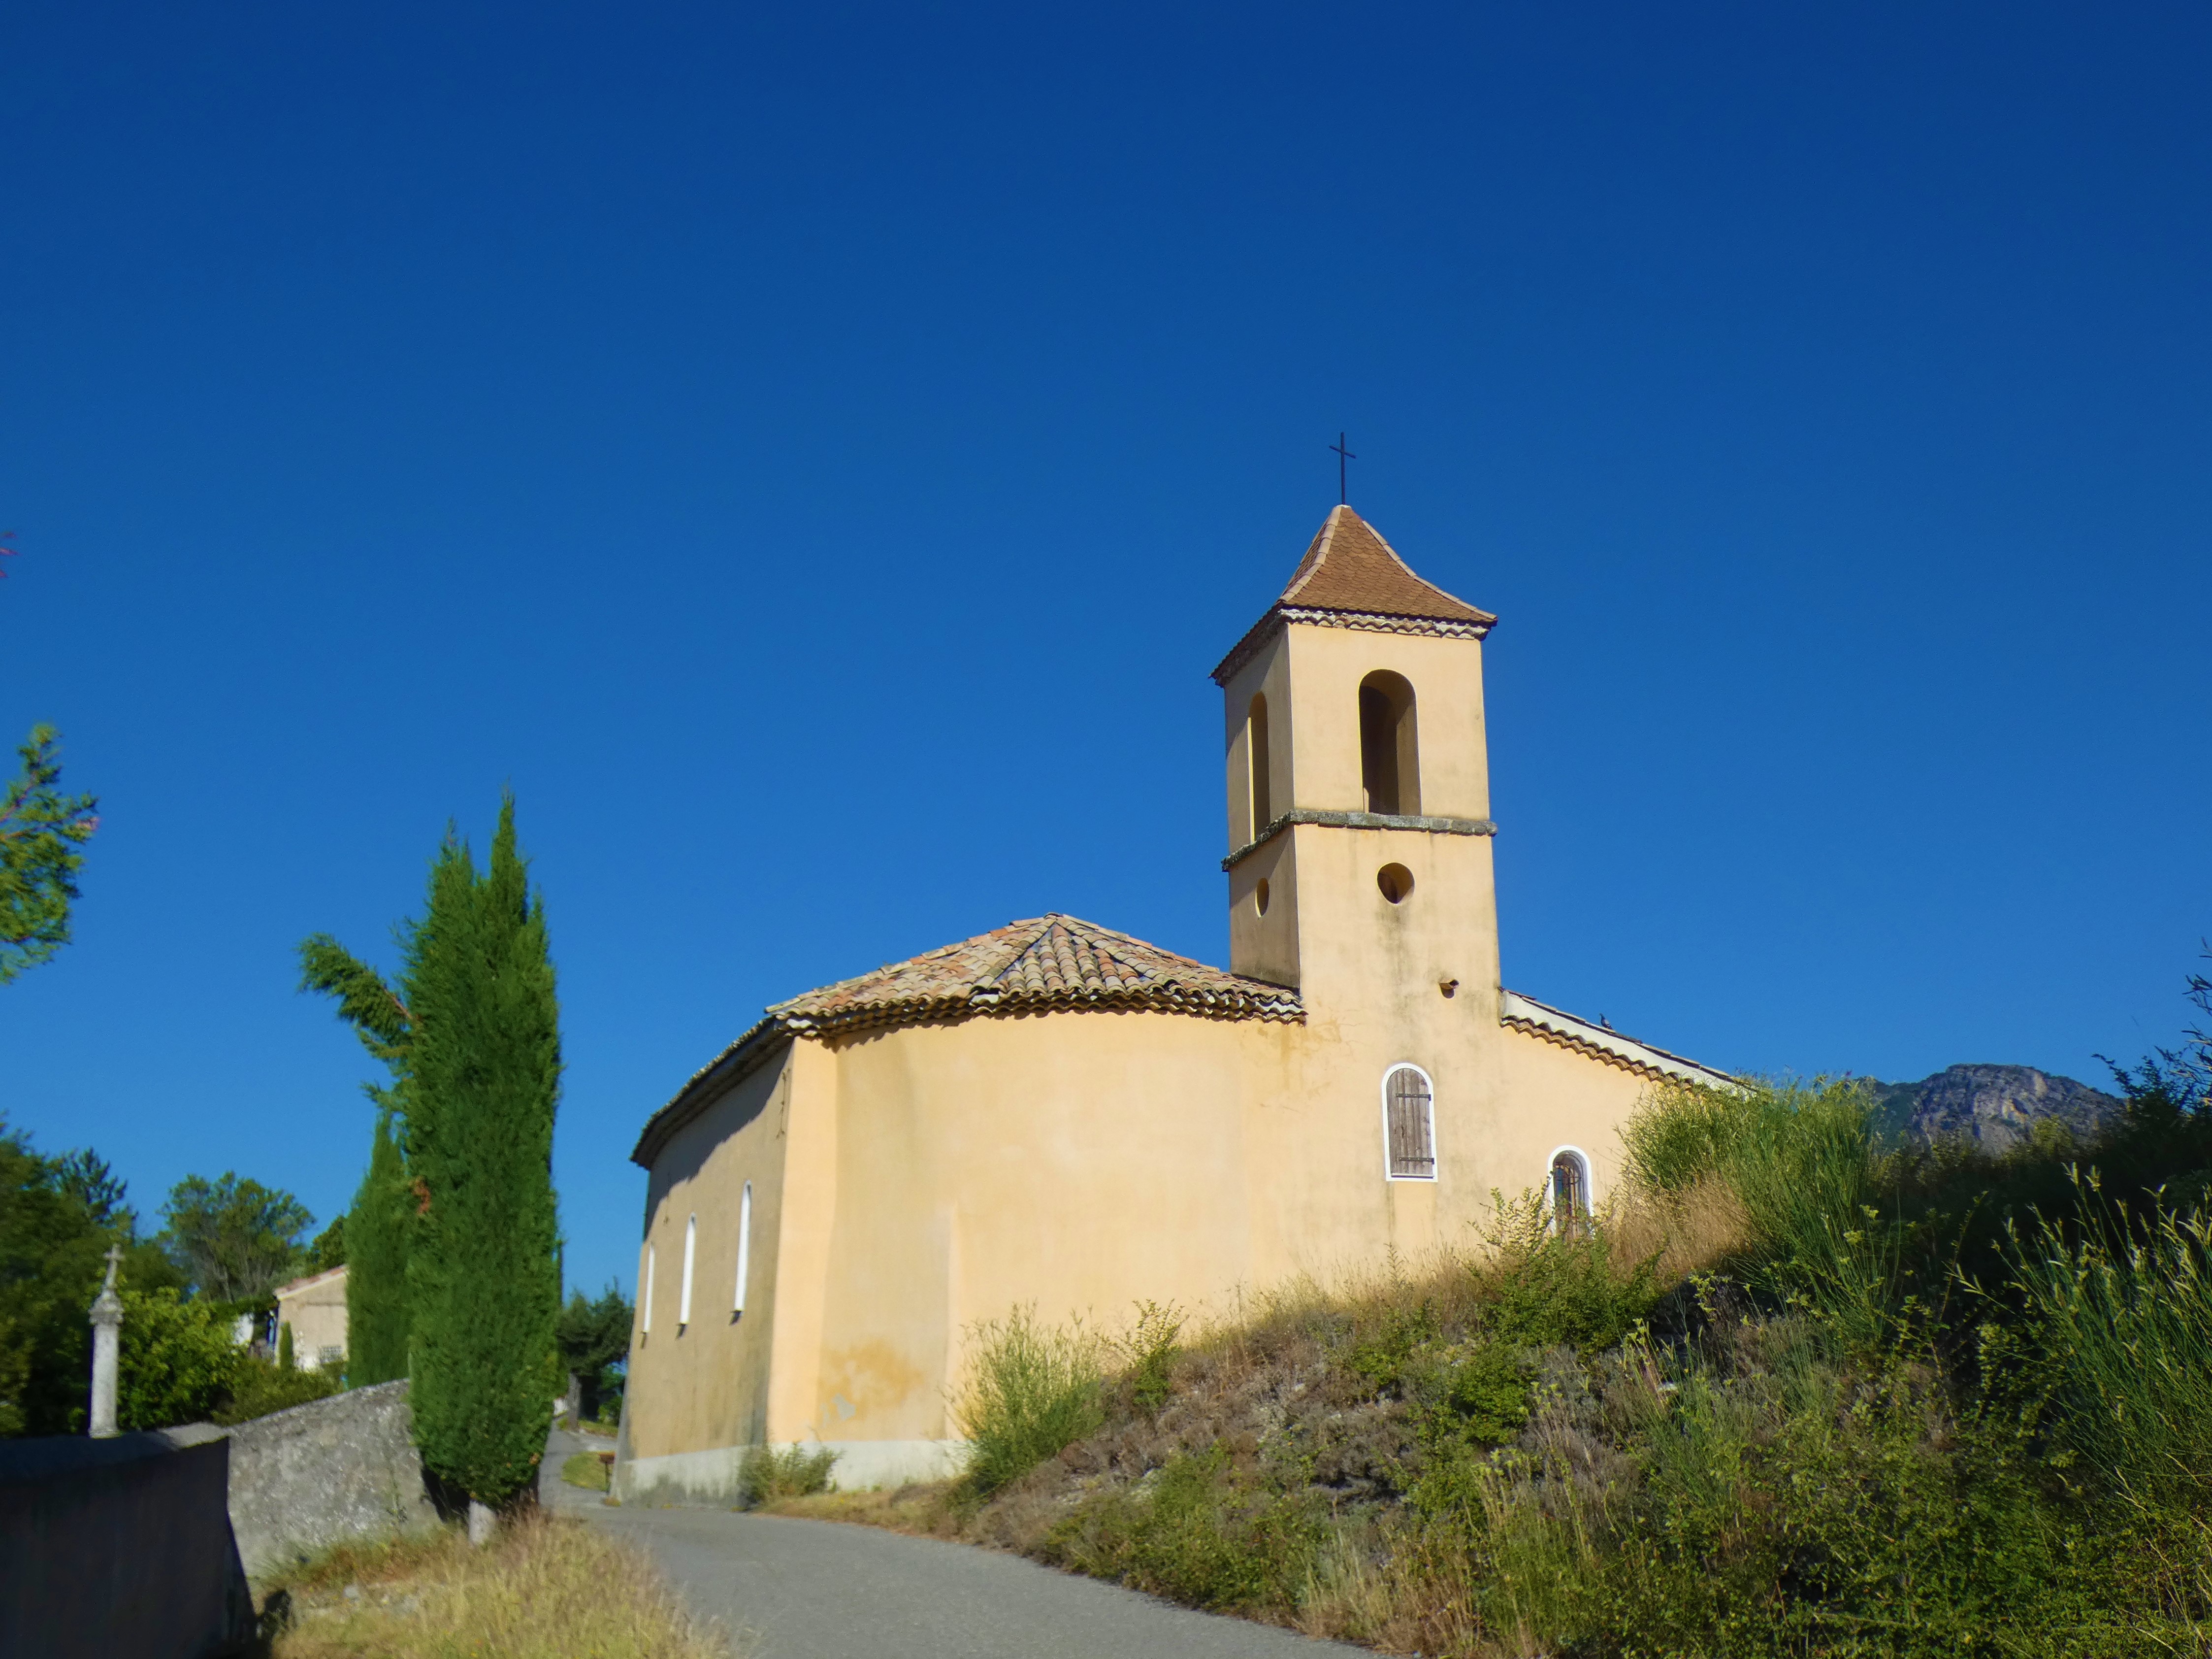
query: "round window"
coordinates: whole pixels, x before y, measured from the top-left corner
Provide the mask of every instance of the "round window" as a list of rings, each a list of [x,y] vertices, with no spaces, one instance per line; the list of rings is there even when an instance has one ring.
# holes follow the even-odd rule
[[[1385,899],[1394,905],[1401,903],[1413,891],[1414,881],[1411,873],[1404,865],[1393,863],[1382,867],[1377,876],[1377,887]]]
[[[1264,915],[1268,909],[1270,900],[1270,888],[1268,881],[1262,877],[1256,884],[1255,894],[1255,908],[1258,914]]]

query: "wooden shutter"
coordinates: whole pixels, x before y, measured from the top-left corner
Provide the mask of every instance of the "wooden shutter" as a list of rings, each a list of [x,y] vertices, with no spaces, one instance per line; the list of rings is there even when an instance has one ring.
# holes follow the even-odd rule
[[[1419,1070],[1403,1065],[1390,1072],[1386,1085],[1389,1172],[1393,1178],[1432,1179],[1435,1174],[1431,1094],[1428,1083]]]

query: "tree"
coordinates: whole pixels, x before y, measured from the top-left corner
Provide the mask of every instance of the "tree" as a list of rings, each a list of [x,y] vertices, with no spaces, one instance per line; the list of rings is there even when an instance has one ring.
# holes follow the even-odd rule
[[[86,1312],[104,1276],[104,1254],[112,1241],[125,1249],[118,1280],[127,1295],[178,1289],[181,1278],[160,1247],[136,1236],[136,1220],[112,1175],[88,1184],[83,1175],[106,1166],[90,1151],[53,1156],[40,1153],[27,1136],[0,1121],[0,1436],[82,1433],[86,1418],[89,1345]]]
[[[125,1289],[118,1360],[118,1423],[125,1430],[154,1429],[210,1418],[230,1400],[245,1357],[232,1339],[229,1318],[206,1302],[180,1300],[173,1287],[145,1290]]]
[[[410,1315],[407,1291],[407,1259],[415,1205],[393,1113],[380,1113],[372,1144],[370,1163],[346,1219],[349,1260],[347,1285],[349,1385],[360,1387],[404,1378],[409,1371]]]
[[[291,1277],[300,1260],[299,1236],[313,1223],[313,1216],[291,1193],[227,1173],[216,1182],[190,1175],[173,1187],[161,1213],[167,1224],[161,1239],[190,1283],[201,1296],[224,1302],[263,1296]]]
[[[98,828],[97,802],[91,795],[66,796],[59,793],[58,736],[50,725],[35,726],[20,751],[23,769],[0,796],[0,985],[50,959],[70,939],[70,906],[79,895],[75,878],[83,862],[82,848]]]
[[[633,1306],[612,1282],[596,1301],[587,1301],[580,1290],[574,1291],[562,1312],[556,1329],[556,1341],[565,1369],[578,1378],[580,1388],[580,1412],[586,1420],[599,1420],[605,1400],[620,1388],[611,1372],[627,1358],[633,1322]]]
[[[347,1217],[343,1214],[335,1217],[306,1247],[301,1266],[305,1274],[319,1274],[347,1265],[345,1238]]]
[[[405,1155],[413,1018],[406,1004],[382,976],[327,935],[317,934],[301,943],[301,990],[335,997],[339,1017],[349,1022],[369,1054],[386,1065],[392,1079],[388,1086],[363,1085],[378,1107],[368,1168],[345,1221],[349,1336],[348,1381],[355,1388],[407,1376],[411,1314],[406,1268],[415,1212]],[[414,924],[403,923],[398,930],[403,944],[413,936]]]
[[[409,1265],[413,1341],[410,1402],[417,1443],[429,1468],[471,1498],[472,1537],[486,1537],[490,1512],[532,1485],[561,1373],[554,1338],[559,1305],[558,1232],[550,1162],[561,1069],[557,997],[542,895],[533,892],[516,844],[513,796],[503,799],[487,870],[479,876],[469,848],[450,831],[432,870],[428,912],[407,942],[406,1005],[412,1012],[407,1156],[419,1203]]]

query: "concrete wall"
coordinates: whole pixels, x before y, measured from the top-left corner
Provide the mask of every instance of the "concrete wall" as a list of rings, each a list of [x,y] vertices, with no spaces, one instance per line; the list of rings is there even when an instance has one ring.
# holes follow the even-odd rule
[[[71,1436],[0,1443],[0,1654],[43,1659],[194,1659],[244,1651],[253,1633],[253,1609],[226,1512],[229,1447],[219,1433],[186,1430],[128,1435],[97,1441]]]
[[[343,1539],[378,1536],[437,1525],[412,1436],[404,1380],[344,1393],[250,1421],[231,1430],[228,1508],[246,1569],[258,1576],[289,1559],[300,1558]]]

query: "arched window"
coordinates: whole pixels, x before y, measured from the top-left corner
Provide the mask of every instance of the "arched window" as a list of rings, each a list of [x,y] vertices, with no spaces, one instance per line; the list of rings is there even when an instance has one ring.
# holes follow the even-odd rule
[[[1417,1066],[1401,1064],[1389,1070],[1382,1084],[1388,1178],[1391,1180],[1435,1180],[1436,1169],[1431,1085],[1428,1076]]]
[[[745,1309],[749,1267],[750,1240],[752,1221],[752,1186],[748,1180],[742,1187],[739,1217],[739,1234],[735,1272],[733,1312],[741,1314]]]
[[[1385,670],[1368,674],[1359,685],[1358,701],[1362,783],[1367,812],[1393,815],[1418,815],[1421,809],[1414,692],[1404,677]]]
[[[689,1218],[685,1235],[679,1293],[679,1331],[690,1321],[691,1305],[696,1253],[696,1217],[695,1213]]]
[[[1562,1146],[1552,1157],[1547,1199],[1554,1231],[1569,1235],[1578,1235],[1587,1227],[1590,1212],[1591,1186],[1588,1159],[1577,1148]]]
[[[656,1260],[654,1247],[649,1243],[646,1246],[642,1295],[641,1300],[641,1333],[649,1336],[652,1322]]]
[[[1265,695],[1255,694],[1251,700],[1248,716],[1247,745],[1250,780],[1251,835],[1255,840],[1273,820],[1268,714]]]

